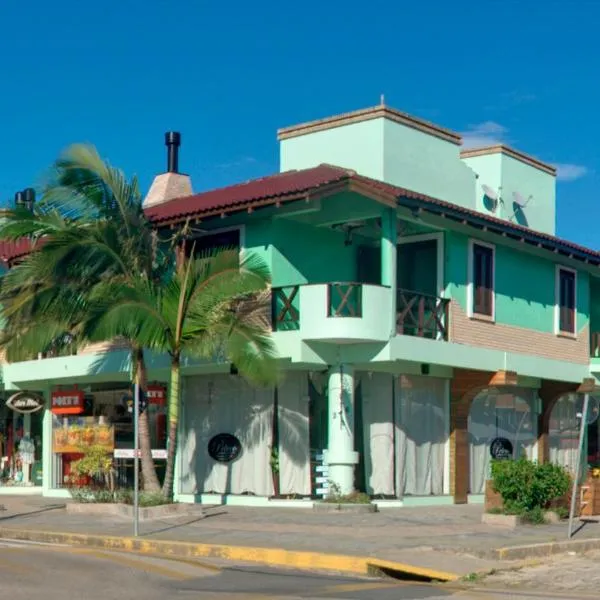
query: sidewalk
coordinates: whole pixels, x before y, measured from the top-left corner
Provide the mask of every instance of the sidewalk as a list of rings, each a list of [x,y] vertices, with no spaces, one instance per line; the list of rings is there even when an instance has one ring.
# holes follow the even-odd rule
[[[566,541],[567,524],[522,527],[516,530],[509,530],[481,524],[482,506],[474,505],[454,506],[390,509],[374,514],[321,514],[308,509],[276,509],[221,506],[205,507],[203,516],[171,517],[139,524],[142,539],[265,548],[367,557],[453,573],[462,576],[472,573],[508,567],[515,563],[498,560],[495,550],[502,547]],[[132,522],[126,517],[66,514],[63,501],[37,497],[7,497],[0,498],[7,511],[0,512],[0,530],[15,529],[126,537],[132,537]],[[589,524],[576,535],[576,540],[600,538],[600,524]]]

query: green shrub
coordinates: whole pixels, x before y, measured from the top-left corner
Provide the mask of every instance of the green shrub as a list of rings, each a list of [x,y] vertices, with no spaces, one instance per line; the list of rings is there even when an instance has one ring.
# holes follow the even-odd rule
[[[570,477],[567,471],[562,467],[551,463],[539,464],[523,457],[514,461],[510,460],[492,461],[492,482],[494,490],[501,495],[506,513],[523,515],[534,511],[548,509],[551,502],[562,497],[569,490]]]
[[[371,499],[369,495],[365,493],[357,492],[356,491],[346,495],[342,494],[339,486],[332,481],[329,481],[329,494],[324,498],[324,502],[328,503],[343,504],[371,504]]]

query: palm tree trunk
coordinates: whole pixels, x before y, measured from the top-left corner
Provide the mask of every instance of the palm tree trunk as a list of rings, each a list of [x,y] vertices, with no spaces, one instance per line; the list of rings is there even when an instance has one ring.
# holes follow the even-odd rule
[[[148,414],[148,408],[139,415],[139,444],[141,460],[143,487],[144,490],[150,492],[156,492],[160,491],[160,486],[151,452],[151,441]],[[140,390],[146,390],[147,383],[146,370],[143,349],[135,346],[132,351],[134,358],[134,373],[135,381],[139,386]]]
[[[175,460],[177,441],[177,434],[179,422],[180,388],[180,366],[179,357],[172,357],[171,368],[168,411],[169,421],[167,455],[166,472],[162,491],[165,498],[172,498],[174,491],[174,480]]]

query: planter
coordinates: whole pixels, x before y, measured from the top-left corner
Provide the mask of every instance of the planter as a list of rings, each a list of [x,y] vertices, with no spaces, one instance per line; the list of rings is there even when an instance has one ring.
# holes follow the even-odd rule
[[[72,514],[119,516],[134,518],[134,509],[133,505],[113,503],[77,503],[73,502],[66,505],[67,513]],[[186,504],[175,503],[151,507],[140,507],[139,512],[139,516],[140,520],[148,520],[159,519],[174,516],[191,516],[204,517],[204,512],[202,506],[191,504]]]
[[[581,503],[581,516],[595,516],[600,515],[600,478],[595,478],[590,477],[582,484],[580,493]]]
[[[500,494],[494,490],[492,481],[487,479],[485,487],[485,494],[484,509],[485,513],[501,511],[504,508],[502,498]],[[554,501],[550,504],[550,509],[555,509],[564,508],[568,510],[570,506],[570,501],[571,489],[561,498]],[[598,508],[600,511],[600,479],[592,481],[596,481],[598,486],[598,493],[597,497],[599,503]],[[586,514],[582,510],[582,515]],[[600,514],[599,512],[595,514]]]
[[[347,513],[360,514],[374,513],[378,511],[376,504],[351,504],[353,503],[346,504],[322,502],[315,502],[313,506],[313,510],[323,513],[343,512]]]
[[[491,513],[484,513],[482,516],[482,523],[492,526],[501,527],[509,529],[514,529],[521,525],[528,525],[524,521],[522,517],[515,515],[507,515]],[[560,519],[558,514],[552,511],[547,511],[545,514],[546,522],[553,524],[559,523]]]

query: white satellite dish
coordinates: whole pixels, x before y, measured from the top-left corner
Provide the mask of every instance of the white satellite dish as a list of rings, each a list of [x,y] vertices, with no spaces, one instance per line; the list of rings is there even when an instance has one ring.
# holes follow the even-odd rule
[[[520,192],[516,191],[517,192],[513,192],[513,199],[515,204],[521,208],[523,208],[528,204],[532,197],[531,195],[530,197],[526,199]]]
[[[514,203],[518,206],[522,208],[526,205],[526,200],[520,192],[516,191],[517,192],[513,192],[513,197]]]
[[[498,193],[490,187],[484,184],[483,183],[482,187],[484,194],[490,199],[494,201],[498,201]]]

